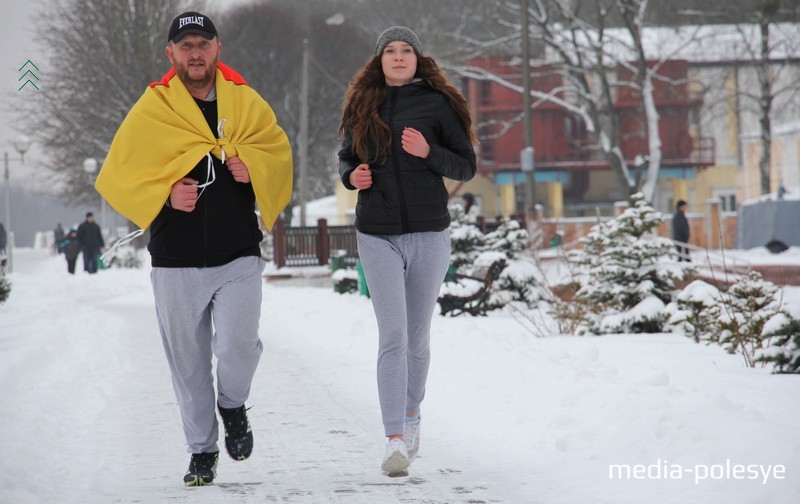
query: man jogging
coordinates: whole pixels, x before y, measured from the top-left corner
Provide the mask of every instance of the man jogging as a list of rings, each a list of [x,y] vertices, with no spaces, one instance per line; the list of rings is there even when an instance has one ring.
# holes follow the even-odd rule
[[[166,54],[173,68],[159,81],[151,83],[120,126],[97,181],[97,189],[116,210],[143,228],[150,226],[151,277],[158,321],[191,459],[184,481],[187,486],[207,485],[215,479],[219,451],[217,409],[224,425],[226,451],[236,461],[250,457],[254,441],[245,406],[262,349],[259,333],[263,263],[259,246],[262,236],[254,209],[257,202],[265,226],[270,227],[291,197],[292,172],[291,149],[284,131],[279,127],[272,109],[236,71],[219,62],[221,46],[214,22],[200,12],[186,12],[176,17],[169,28]],[[212,374],[212,354],[217,356],[216,391]]]

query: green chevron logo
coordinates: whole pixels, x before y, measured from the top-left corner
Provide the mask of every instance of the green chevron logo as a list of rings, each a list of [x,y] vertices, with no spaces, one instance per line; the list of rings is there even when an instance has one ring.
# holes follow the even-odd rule
[[[41,89],[39,87],[33,79],[38,82],[40,80],[34,72],[34,69],[37,73],[39,71],[38,67],[29,59],[20,67],[19,72],[23,72],[27,67],[27,69],[18,80],[18,82],[22,82],[21,86],[19,87],[18,91],[21,91],[27,84],[31,84],[37,91]],[[26,79],[23,83],[23,79]]]

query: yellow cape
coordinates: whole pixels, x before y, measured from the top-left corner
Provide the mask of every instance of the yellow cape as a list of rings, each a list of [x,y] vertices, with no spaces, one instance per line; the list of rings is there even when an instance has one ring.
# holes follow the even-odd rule
[[[292,192],[292,152],[287,136],[280,126],[269,104],[250,87],[239,74],[219,62],[215,82],[219,120],[225,120],[223,137],[216,140],[197,104],[173,69],[161,81],[152,83],[132,108],[118,130],[96,181],[96,188],[114,209],[143,229],[149,226],[164,206],[173,184],[188,174],[208,152],[222,160],[222,148],[226,157],[238,156],[247,167],[263,222],[269,229],[290,200]]]

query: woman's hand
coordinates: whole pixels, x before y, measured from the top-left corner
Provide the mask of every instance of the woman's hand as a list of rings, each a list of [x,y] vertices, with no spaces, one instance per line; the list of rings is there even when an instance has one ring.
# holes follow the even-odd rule
[[[349,174],[349,181],[351,185],[360,190],[364,190],[370,188],[372,185],[372,180],[371,171],[368,164],[362,163],[356,167],[356,169]]]
[[[413,128],[404,128],[402,136],[402,148],[408,153],[417,157],[423,158],[427,158],[430,152],[430,147],[422,134]]]
[[[249,183],[250,179],[249,172],[245,164],[236,156],[227,159],[226,164],[229,170],[232,174],[235,181],[242,183]]]

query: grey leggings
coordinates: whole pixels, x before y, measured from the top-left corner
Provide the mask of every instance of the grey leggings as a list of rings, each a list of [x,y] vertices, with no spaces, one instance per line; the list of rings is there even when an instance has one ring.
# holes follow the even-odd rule
[[[417,413],[424,396],[430,358],[430,326],[439,291],[449,265],[451,248],[449,230],[437,232],[426,232],[397,235],[381,235],[357,234],[359,257],[362,264],[377,320],[379,333],[379,347],[377,369],[378,388],[384,428],[387,436],[403,434],[405,412]]]

